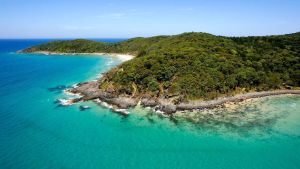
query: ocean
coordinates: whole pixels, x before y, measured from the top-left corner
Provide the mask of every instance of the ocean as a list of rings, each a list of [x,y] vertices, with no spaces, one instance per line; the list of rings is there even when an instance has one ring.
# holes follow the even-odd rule
[[[44,43],[50,40],[0,40],[0,169],[51,169],[55,168],[68,169],[151,169],[155,168],[168,169],[187,169],[191,168],[216,169],[300,169],[300,96],[289,95],[254,99],[236,106],[224,109],[206,110],[199,113],[192,112],[182,113],[172,118],[166,118],[155,113],[151,110],[138,107],[130,110],[130,115],[126,117],[117,114],[92,102],[79,103],[69,106],[60,106],[55,100],[70,97],[63,92],[62,88],[79,82],[96,79],[103,72],[121,63],[119,59],[114,57],[85,55],[80,56],[62,55],[19,54],[15,51],[37,44]],[[92,108],[82,111],[78,108],[82,105],[86,105]],[[105,41],[117,41],[112,38]]]

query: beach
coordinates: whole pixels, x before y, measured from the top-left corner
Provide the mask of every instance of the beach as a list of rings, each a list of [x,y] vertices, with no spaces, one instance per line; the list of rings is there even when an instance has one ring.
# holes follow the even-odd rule
[[[41,51],[35,51],[37,52],[32,52],[37,54],[52,55],[93,55],[106,56],[115,57],[121,60],[122,61],[127,61],[132,59],[136,56],[126,53],[96,53],[98,52],[94,53],[61,53],[57,52]],[[22,53],[22,51],[18,51],[21,53]]]

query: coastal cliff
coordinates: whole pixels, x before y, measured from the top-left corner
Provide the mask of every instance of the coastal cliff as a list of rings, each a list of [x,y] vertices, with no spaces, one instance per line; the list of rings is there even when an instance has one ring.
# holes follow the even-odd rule
[[[250,98],[281,94],[299,94],[300,78],[300,33],[272,36],[246,37],[232,37],[216,36],[205,33],[192,33],[169,36],[159,36],[147,38],[135,38],[115,43],[108,43],[85,40],[61,41],[55,41],[35,46],[25,49],[21,52],[86,53],[123,53],[134,55],[133,59],[127,61],[105,73],[97,82],[80,83],[77,88],[72,88],[68,91],[75,93],[80,93],[84,96],[78,100],[86,100],[99,99],[120,108],[133,107],[139,103],[144,106],[154,107],[169,114],[173,113],[178,110],[200,109],[214,107],[229,102],[235,102]]]

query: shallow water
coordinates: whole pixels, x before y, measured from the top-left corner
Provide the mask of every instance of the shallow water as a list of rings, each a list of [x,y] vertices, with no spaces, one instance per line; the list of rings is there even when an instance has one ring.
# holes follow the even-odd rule
[[[29,54],[16,54],[15,51],[25,47],[47,41],[45,40],[0,40],[0,141],[0,168],[35,168],[39,169],[48,168],[95,168],[108,169],[119,168],[205,168],[210,169],[217,168],[244,169],[272,168],[277,169],[282,168],[295,169],[300,167],[300,97],[288,95],[257,99],[243,103],[236,107],[225,109],[208,110],[195,113],[188,112],[172,118],[164,118],[147,109],[136,108],[131,110],[130,116],[124,117],[98,106],[94,102],[81,103],[66,107],[60,107],[55,103],[56,99],[71,97],[62,92],[63,86],[69,86],[81,81],[95,79],[102,72],[121,62],[116,58],[93,56],[64,56]],[[78,110],[80,105],[87,105],[92,108],[84,111]]]

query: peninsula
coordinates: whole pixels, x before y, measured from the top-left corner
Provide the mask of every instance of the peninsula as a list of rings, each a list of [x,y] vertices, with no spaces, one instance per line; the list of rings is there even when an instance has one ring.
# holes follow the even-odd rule
[[[83,97],[74,101],[99,99],[120,108],[134,107],[139,103],[144,106],[155,107],[170,115],[178,110],[188,110],[214,107],[229,102],[237,102],[245,99],[282,94],[300,94],[300,32],[286,35],[241,37],[231,37],[217,36],[205,33],[190,32],[171,36],[158,36],[146,38],[140,37],[114,43],[99,42],[81,39],[75,40],[52,41],[48,43],[30,47],[21,51],[27,53],[37,52],[58,53],[116,53],[136,56],[133,59],[126,61],[105,73],[98,81],[80,83],[74,88],[68,89],[69,92],[80,93]]]

